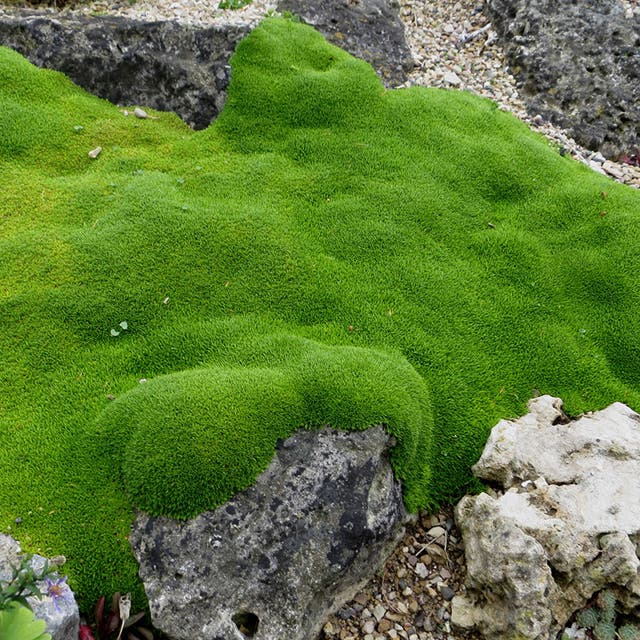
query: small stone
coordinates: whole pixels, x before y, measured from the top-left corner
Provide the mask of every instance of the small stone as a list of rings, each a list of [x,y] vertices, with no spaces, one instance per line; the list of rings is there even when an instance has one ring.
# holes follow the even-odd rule
[[[415,572],[420,578],[425,579],[427,578],[428,574],[428,570],[426,566],[421,562],[420,562],[416,564],[415,568]]]
[[[102,152],[102,148],[103,147],[99,146],[94,149],[93,149],[88,152],[88,156],[92,159],[96,159],[100,154]]]
[[[354,597],[354,601],[359,604],[363,606],[367,605],[369,601],[369,597],[364,593],[359,593]]]
[[[403,620],[403,616],[393,612],[389,611],[387,611],[385,615],[385,618],[393,622],[402,622]]]
[[[377,628],[377,632],[384,633],[390,630],[393,626],[393,622],[386,618],[384,618],[379,621]]]
[[[370,620],[366,620],[362,626],[362,631],[366,634],[373,634],[375,630],[375,623],[373,619],[368,619]]]
[[[325,624],[323,628],[323,633],[324,631],[325,635],[330,636],[336,635],[337,632],[332,623],[330,621]]]
[[[354,609],[350,607],[346,608],[343,608],[338,611],[337,615],[340,619],[344,620],[348,620],[354,617],[355,613],[356,613]]]
[[[429,529],[427,533],[434,541],[439,541],[444,539],[446,535],[446,529],[441,526],[436,526]]]
[[[386,611],[386,610],[382,605],[378,604],[374,607],[373,614],[373,615],[378,622],[384,618]]]
[[[439,585],[438,589],[439,589],[440,594],[444,600],[449,601],[451,601],[455,595],[455,592],[449,586],[445,585]]]
[[[412,595],[413,593],[413,589],[412,591],[411,587],[407,587],[402,591],[402,595],[406,597]]]
[[[456,87],[460,86],[462,82],[460,78],[455,72],[451,71],[444,72],[444,82],[449,85]]]
[[[602,165],[602,169],[608,174],[616,178],[620,179],[624,177],[623,171],[614,163],[609,161],[605,161]]]
[[[136,107],[133,113],[135,117],[142,119],[146,119],[149,117],[147,113],[142,109],[138,107]]]

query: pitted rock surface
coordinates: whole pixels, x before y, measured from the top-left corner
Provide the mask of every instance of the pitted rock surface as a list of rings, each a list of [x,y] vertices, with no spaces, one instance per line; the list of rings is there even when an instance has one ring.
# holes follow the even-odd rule
[[[255,484],[215,510],[185,522],[139,514],[133,526],[131,541],[148,598],[154,625],[174,639],[235,640],[251,637],[260,640],[307,640],[316,636],[329,613],[353,596],[391,552],[401,536],[406,517],[399,483],[395,480],[388,459],[389,436],[381,426],[358,432],[343,432],[326,429],[300,432],[280,442],[269,468],[259,476]]]
[[[515,421],[503,420],[494,427],[479,462],[473,467],[475,475],[500,487],[497,493],[464,497],[456,508],[456,520],[463,536],[467,566],[466,593],[453,598],[452,622],[461,628],[474,628],[493,640],[521,639],[544,640],[555,638],[575,613],[585,607],[594,595],[605,588],[613,589],[619,613],[636,614],[640,606],[640,513],[637,502],[640,495],[640,416],[620,402],[570,421],[563,413],[561,399],[543,396],[529,402],[530,413]]]
[[[236,26],[204,28],[170,22],[139,22],[117,17],[55,17],[18,11],[14,16],[2,15],[0,19],[0,45],[11,47],[38,66],[61,71],[77,84],[99,97],[124,106],[142,105],[163,111],[173,111],[195,129],[205,128],[216,117],[224,105],[230,74],[229,60],[238,42],[248,34],[249,27]]]
[[[62,72],[84,89],[115,104],[126,106],[144,106],[176,113],[194,129],[204,129],[215,119],[225,105],[231,70],[229,61],[237,45],[252,29],[251,24],[232,23],[211,25],[183,24],[173,21],[144,22],[116,16],[90,17],[17,9],[12,12],[0,12],[0,44],[14,49],[38,66]],[[333,43],[371,63],[387,86],[396,86],[406,80],[406,72],[413,64],[396,4],[388,4],[386,0],[362,0],[355,4],[346,0],[330,0],[320,3],[315,0],[282,0],[280,10],[294,13],[313,26]]]
[[[370,63],[388,88],[398,86],[407,80],[407,74],[413,67],[413,59],[405,37],[404,26],[399,16],[399,5],[396,0],[325,0],[321,2],[314,0],[280,0],[277,10],[290,12],[315,28],[330,42],[344,49],[353,55]]]
[[[570,132],[578,143],[613,159],[637,153],[640,146],[640,13],[626,12],[623,4],[616,0],[487,0],[485,5],[504,47],[511,68],[517,80],[520,93],[530,113],[540,115]]]

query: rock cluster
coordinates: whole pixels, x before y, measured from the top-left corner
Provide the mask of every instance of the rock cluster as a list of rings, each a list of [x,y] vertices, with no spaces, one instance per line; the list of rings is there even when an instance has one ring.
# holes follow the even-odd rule
[[[539,114],[566,129],[582,145],[615,160],[625,154],[635,154],[640,147],[640,13],[626,10],[620,0],[604,0],[577,3],[571,0],[488,0],[487,7],[496,30],[503,44],[512,70],[517,79],[520,93],[531,113]]]
[[[546,395],[529,402],[530,413],[515,421],[502,421],[493,429],[481,459],[474,467],[474,474],[500,488],[496,495],[466,496],[456,507],[456,519],[463,535],[467,565],[466,592],[453,598],[452,622],[463,628],[477,628],[489,639],[548,640],[564,628],[575,612],[583,608],[596,593],[608,587],[616,596],[618,611],[630,613],[640,607],[640,511],[637,507],[640,493],[640,416],[620,402],[570,422],[563,413],[561,400]]]
[[[260,2],[238,15],[227,11],[228,21],[223,20],[217,5],[188,18],[189,12],[182,10],[184,20],[148,21],[157,14],[139,9],[133,20],[124,16],[98,15],[90,16],[69,12],[54,14],[48,11],[18,10],[0,13],[0,45],[11,47],[39,66],[60,71],[87,90],[116,104],[143,105],[162,111],[173,111],[195,129],[206,128],[223,108],[230,77],[230,59],[238,42],[247,35],[271,5],[265,2]],[[322,3],[306,0],[281,0],[280,10],[294,13],[310,23],[334,43],[371,63],[388,86],[395,86],[406,79],[406,70],[412,66],[411,56],[397,11],[388,6],[387,0],[366,0],[353,4],[346,0],[334,0]]]
[[[308,640],[316,636],[329,614],[356,593],[399,541],[406,516],[399,483],[395,480],[387,454],[392,441],[381,426],[359,432],[301,431],[279,444],[269,468],[259,476],[255,484],[212,512],[206,512],[186,522],[139,514],[130,537],[149,601],[153,625],[176,640],[241,640],[246,636],[261,640]]]
[[[401,14],[415,63],[414,69],[405,84],[467,90],[495,101],[504,110],[509,111],[551,140],[563,155],[567,154],[596,171],[631,186],[640,187],[640,167],[628,163],[608,161],[600,152],[587,150],[574,139],[573,134],[552,122],[524,100],[521,90],[509,67],[502,39],[498,38],[497,28],[486,14],[482,0],[440,0],[433,2],[422,0],[401,0]],[[625,0],[621,4],[627,17],[640,15],[640,2],[636,0]]]

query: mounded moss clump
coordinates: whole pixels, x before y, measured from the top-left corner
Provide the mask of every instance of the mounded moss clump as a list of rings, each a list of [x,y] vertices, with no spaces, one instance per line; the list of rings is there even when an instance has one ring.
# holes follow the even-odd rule
[[[12,51],[0,48],[0,432],[0,530],[13,532],[26,549],[67,556],[69,579],[86,610],[101,593],[141,591],[127,537],[135,506],[181,518],[215,506],[249,484],[268,465],[276,442],[299,428],[329,424],[347,430],[384,422],[398,440],[392,460],[411,510],[455,499],[471,485],[470,469],[497,419],[521,414],[534,391],[562,396],[570,413],[597,409],[618,400],[640,410],[640,195],[559,156],[546,141],[489,102],[461,92],[419,89],[386,92],[368,65],[331,46],[307,26],[274,19],[266,21],[237,48],[227,106],[218,121],[204,132],[192,132],[172,114],[142,122],[79,90],[61,75],[36,69]],[[99,145],[104,151],[93,161],[86,154]]]
[[[160,376],[129,391],[111,405],[100,419],[101,441],[111,443],[113,457],[120,457],[124,486],[137,506],[152,513],[184,517],[193,516],[223,502],[255,480],[257,470],[265,470],[271,459],[278,439],[287,437],[302,426],[310,428],[327,424],[344,429],[365,429],[373,424],[388,424],[401,443],[393,452],[400,477],[409,480],[407,500],[410,504],[423,502],[428,494],[429,449],[431,430],[430,406],[424,381],[404,358],[359,347],[329,347],[290,336],[276,336],[277,354],[272,354],[273,344],[258,357],[248,366],[198,368]]]

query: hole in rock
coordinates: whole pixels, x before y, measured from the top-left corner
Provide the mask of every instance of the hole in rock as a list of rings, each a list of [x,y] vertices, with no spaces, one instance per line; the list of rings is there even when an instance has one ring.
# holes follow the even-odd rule
[[[241,611],[232,616],[232,620],[240,632],[246,637],[250,638],[254,636],[258,630],[259,622],[258,616],[253,613],[245,611]]]

